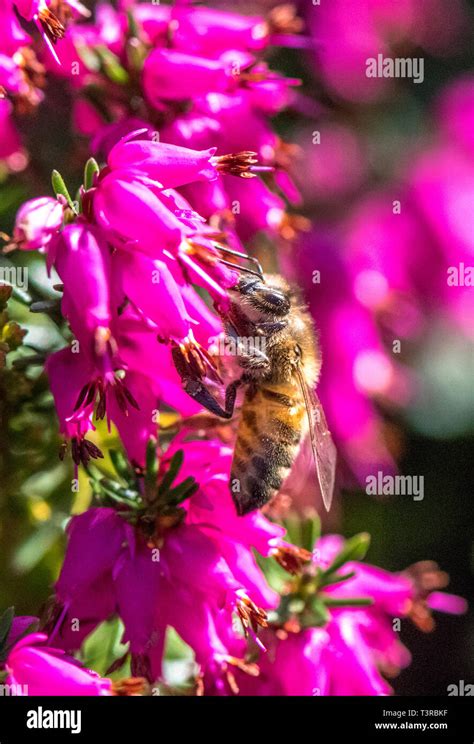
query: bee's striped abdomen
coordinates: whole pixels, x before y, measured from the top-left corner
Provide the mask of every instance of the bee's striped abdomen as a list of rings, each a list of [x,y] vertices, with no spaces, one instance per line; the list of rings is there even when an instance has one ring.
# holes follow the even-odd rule
[[[294,461],[307,425],[304,401],[298,387],[291,384],[287,385],[280,384],[263,386],[259,388],[247,391],[242,407],[241,418],[238,429],[231,475],[231,491],[239,514],[244,514],[264,505],[278,492]]]

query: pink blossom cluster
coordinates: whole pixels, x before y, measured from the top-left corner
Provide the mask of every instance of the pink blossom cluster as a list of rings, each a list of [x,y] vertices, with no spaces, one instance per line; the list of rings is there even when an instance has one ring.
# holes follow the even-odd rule
[[[380,55],[384,58],[399,56],[420,56],[420,52],[442,57],[460,48],[469,42],[463,30],[469,23],[469,11],[463,0],[453,0],[447,15],[443,0],[344,0],[344,2],[322,3],[303,7],[309,27],[317,44],[315,52],[318,72],[328,89],[335,97],[358,103],[374,102],[387,97],[399,82],[386,76],[370,77],[366,76],[367,60]]]
[[[432,562],[420,563],[398,575],[352,560],[336,562],[344,550],[344,539],[333,534],[320,538],[308,555],[281,540],[284,531],[259,514],[236,517],[216,463],[214,444],[203,443],[204,450],[190,449],[193,471],[200,479],[206,469],[207,483],[188,501],[185,521],[162,534],[160,550],[145,540],[143,532],[121,519],[113,508],[94,508],[71,520],[66,558],[56,587],[57,619],[49,638],[43,633],[24,634],[32,618],[17,618],[8,642],[5,663],[8,684],[27,685],[28,694],[98,695],[137,694],[146,682],[159,685],[164,681],[162,663],[167,628],[174,628],[194,651],[195,669],[191,674],[197,694],[270,696],[387,695],[392,691],[387,681],[410,663],[410,654],[399,640],[399,621],[410,616],[424,631],[432,628],[431,608],[459,615],[465,611],[465,600],[436,591],[447,583],[445,577]],[[116,613],[125,625],[123,641],[129,643],[134,677],[113,682],[79,666],[72,656],[96,625]],[[281,597],[269,587],[250,550],[274,557],[295,575]],[[322,590],[318,594],[314,585],[319,580]],[[232,616],[237,617],[242,629],[238,630]]]
[[[447,325],[464,338],[472,338],[473,299],[472,295],[474,242],[471,227],[472,197],[474,190],[474,163],[471,132],[474,103],[474,80],[469,74],[455,80],[441,92],[434,105],[435,126],[430,145],[416,148],[399,168],[398,178],[375,190],[362,191],[366,161],[360,136],[350,128],[326,123],[321,129],[321,145],[304,147],[309,164],[310,186],[321,190],[330,204],[349,197],[352,209],[336,222],[324,218],[313,232],[300,238],[298,266],[287,260],[285,270],[306,289],[313,314],[320,328],[326,374],[322,377],[319,390],[333,434],[352,473],[363,482],[369,473],[394,470],[393,458],[383,440],[382,421],[376,404],[404,409],[421,393],[423,382],[404,363],[400,348],[421,347],[434,322]],[[353,162],[358,184],[349,183],[345,175],[333,167],[342,153],[347,162]],[[344,338],[344,344],[335,343],[338,338]]]
[[[42,52],[37,47],[32,36],[25,30],[25,26],[32,32],[35,28],[39,32],[56,64],[60,64],[56,51],[57,42],[64,37],[67,23],[75,18],[89,15],[89,11],[76,0],[2,0],[0,7],[0,26],[2,30],[0,42],[0,125],[2,133],[0,145],[0,159],[11,172],[20,171],[26,167],[29,155],[24,150],[15,119],[31,115],[44,99],[45,75],[46,70],[41,60]]]
[[[54,266],[63,285],[62,312],[75,338],[74,344],[48,357],[47,369],[63,433],[71,441],[75,463],[100,455],[95,447],[84,437],[93,427],[93,415],[115,422],[131,460],[143,466],[146,442],[156,432],[158,403],[165,402],[186,416],[196,411],[197,405],[184,392],[172,359],[172,349],[178,347],[187,360],[201,369],[201,375],[219,379],[216,364],[207,350],[221,330],[221,319],[211,312],[192,285],[205,288],[218,307],[228,302],[226,288],[236,284],[236,273],[222,262],[220,238],[177,189],[195,181],[211,182],[234,176],[253,177],[254,154],[246,152],[227,156],[215,156],[215,148],[199,151],[135,138],[132,132],[110,150],[107,167],[95,173],[92,186],[82,188],[80,209],[44,196],[26,203],[17,215],[14,239],[20,248],[45,250],[49,267]]]
[[[248,239],[261,229],[276,236],[293,232],[286,210],[286,200],[298,201],[298,194],[285,168],[292,149],[278,137],[269,119],[294,101],[299,80],[286,78],[269,67],[262,55],[271,43],[294,44],[301,24],[287,5],[284,12],[273,12],[266,16],[249,16],[183,3],[156,5],[148,3],[121,3],[117,11],[107,4],[98,5],[95,22],[70,25],[59,48],[62,66],[49,64],[52,74],[67,79],[74,92],[73,124],[78,132],[92,140],[92,154],[104,157],[116,141],[128,132],[143,127],[148,129],[148,138],[201,150],[216,147],[219,154],[243,151],[255,151],[262,167],[272,172],[265,181],[255,179],[249,185],[237,181],[189,183],[183,192],[198,212],[218,225],[232,223],[241,239]]]
[[[114,616],[121,618],[133,675],[151,684],[162,682],[166,633],[172,627],[194,652],[193,682],[198,693],[225,695],[385,695],[392,691],[386,679],[410,663],[409,653],[400,641],[392,620],[411,617],[426,631],[432,628],[430,608],[461,614],[464,601],[441,593],[447,578],[432,564],[418,565],[398,575],[361,563],[363,555],[338,536],[324,536],[306,550],[285,540],[285,529],[258,511],[238,518],[228,488],[233,449],[220,433],[196,434],[187,419],[203,411],[185,391],[175,365],[176,353],[191,372],[215,386],[222,384],[221,362],[212,352],[212,341],[222,333],[222,317],[241,270],[234,255],[245,256],[245,242],[261,232],[274,239],[293,237],[306,221],[288,216],[286,207],[300,198],[287,169],[292,151],[273,131],[270,118],[296,99],[294,82],[269,69],[262,54],[271,43],[293,44],[300,24],[288,8],[263,17],[248,17],[185,3],[167,5],[127,2],[100,5],[93,21],[67,23],[83,11],[76,2],[15,2],[18,13],[40,30],[51,55],[42,58],[50,74],[66,80],[73,92],[75,128],[89,139],[92,153],[75,200],[58,172],[52,176],[56,197],[39,196],[23,204],[16,217],[11,246],[44,254],[49,272],[56,273],[69,344],[47,357],[46,369],[66,450],[90,478],[96,501],[88,510],[70,519],[65,559],[55,587],[54,603],[40,633],[26,633],[27,619],[17,618],[0,654],[0,666],[11,684],[28,684],[30,694],[134,694],[142,683],[132,679],[117,685],[80,666],[74,656],[95,627]],[[390,454],[382,443],[373,398],[380,394],[400,401],[406,393],[406,379],[388,359],[375,324],[375,307],[394,292],[412,292],[410,241],[419,225],[403,213],[406,224],[403,263],[395,264],[391,228],[382,211],[372,210],[369,225],[388,240],[373,243],[356,240],[357,224],[353,225],[343,257],[333,234],[321,227],[298,242],[299,278],[302,286],[312,283],[315,251],[326,282],[324,296],[311,292],[312,309],[321,328],[327,373],[320,389],[332,429],[349,466],[360,477],[377,465],[393,466]],[[472,175],[456,148],[472,146],[465,127],[464,94],[451,93],[441,107],[441,118],[459,142],[433,161],[422,159],[411,184],[419,212],[442,244],[448,218],[459,258],[467,254],[471,240],[453,218],[452,202],[461,206]],[[30,102],[43,96],[24,63],[28,39],[9,3],[5,6],[5,52],[13,56],[10,68],[0,53],[0,81],[8,97],[0,102],[10,127],[12,107],[26,84]],[[127,484],[110,483],[92,461],[104,457],[93,432],[102,418],[117,429],[129,462]],[[173,436],[159,429],[162,406],[172,407],[185,427]],[[272,587],[262,566],[276,560],[287,573],[279,591]],[[10,154],[21,146],[12,127],[5,141]],[[453,166],[461,176],[454,187],[447,177]],[[288,252],[282,262],[290,274],[294,262]]]

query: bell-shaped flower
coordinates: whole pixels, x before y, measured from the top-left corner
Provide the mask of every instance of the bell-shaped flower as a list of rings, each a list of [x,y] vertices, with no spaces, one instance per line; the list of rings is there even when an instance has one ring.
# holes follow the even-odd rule
[[[27,689],[27,695],[32,696],[44,695],[53,696],[103,696],[112,694],[112,683],[110,679],[102,678],[97,674],[80,666],[75,659],[66,657],[62,651],[45,645],[48,639],[44,633],[35,633],[22,638],[11,650],[6,661],[7,679],[7,684],[15,686],[19,689]]]

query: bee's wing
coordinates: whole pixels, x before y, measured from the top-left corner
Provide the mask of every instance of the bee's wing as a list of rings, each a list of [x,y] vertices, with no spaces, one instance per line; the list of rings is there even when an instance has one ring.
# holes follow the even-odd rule
[[[333,440],[328,428],[322,405],[316,393],[308,387],[302,373],[301,369],[297,366],[297,378],[303,394],[309,425],[309,436],[313,458],[323,502],[326,510],[330,510],[333,496],[335,477],[337,453]]]

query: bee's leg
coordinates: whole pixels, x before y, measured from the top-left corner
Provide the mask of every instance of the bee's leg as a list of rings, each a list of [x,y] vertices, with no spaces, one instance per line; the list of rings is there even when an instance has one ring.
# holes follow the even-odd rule
[[[186,393],[212,413],[224,419],[229,419],[233,416],[237,391],[242,382],[240,378],[227,386],[225,396],[225,410],[219,403],[204,384],[197,379],[191,379],[189,378],[184,380],[184,389]]]
[[[271,335],[279,331],[284,329],[287,325],[287,321],[277,321],[275,322],[265,322],[257,323],[255,327],[256,327],[257,331],[261,331],[265,335]]]
[[[248,339],[244,341],[243,337],[239,336],[236,328],[229,324],[228,329],[228,336],[236,342],[237,350],[237,354],[240,366],[265,367],[269,365],[269,360],[264,351],[259,348],[255,342],[249,344]],[[259,335],[257,342],[261,342],[261,338]]]
[[[238,389],[243,382],[243,378],[239,378],[227,386],[225,396],[225,410],[229,417],[232,417],[234,410],[237,392]]]
[[[185,392],[193,398],[198,403],[215,415],[225,419],[231,418],[231,414],[224,410],[204,384],[197,379],[186,379],[188,380],[183,380]]]

